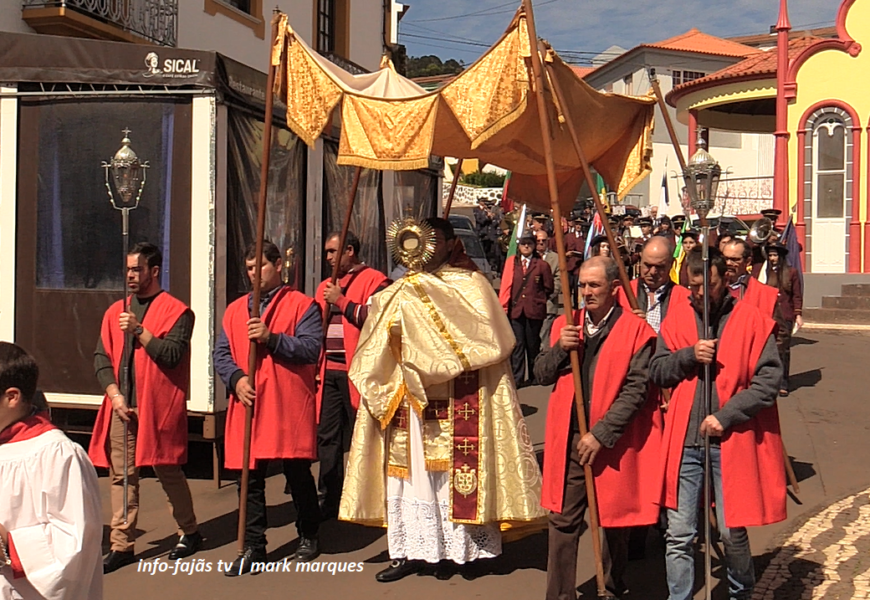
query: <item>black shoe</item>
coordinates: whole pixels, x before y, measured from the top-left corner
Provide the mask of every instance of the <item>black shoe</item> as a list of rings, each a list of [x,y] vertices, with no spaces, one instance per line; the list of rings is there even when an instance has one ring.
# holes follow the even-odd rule
[[[253,563],[258,562],[265,563],[266,559],[266,553],[265,548],[254,548],[249,546],[245,548],[242,554],[235,559],[235,560],[224,573],[226,577],[234,577],[251,572]],[[261,571],[255,571],[255,575]]]
[[[197,531],[191,534],[186,534],[182,535],[174,549],[169,554],[167,559],[171,561],[188,557],[196,553],[202,544],[203,538],[200,532]]]
[[[417,573],[422,570],[424,564],[420,561],[413,561],[405,559],[398,559],[392,561],[390,566],[376,574],[376,581],[384,583],[397,581],[412,574]]]
[[[301,534],[298,547],[292,558],[300,562],[309,562],[317,558],[320,554],[318,539],[316,536],[312,537],[307,537]]]
[[[108,555],[105,558],[103,564],[103,570],[104,574],[111,573],[123,567],[135,562],[134,553],[131,549],[131,551],[110,551]]]
[[[459,568],[457,564],[449,560],[442,560],[437,563],[434,574],[435,578],[439,580],[449,580],[458,572]]]
[[[789,395],[789,391],[785,389],[780,389],[779,392],[779,396],[782,397],[788,397]]]

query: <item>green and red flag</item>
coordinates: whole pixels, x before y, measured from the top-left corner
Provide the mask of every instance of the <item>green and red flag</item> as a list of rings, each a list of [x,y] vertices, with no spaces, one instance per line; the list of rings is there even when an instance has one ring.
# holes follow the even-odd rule
[[[502,273],[499,294],[499,301],[506,312],[509,307],[511,296],[511,290],[515,265],[516,262],[515,257],[517,252],[518,240],[522,235],[525,225],[527,208],[524,204],[519,218],[512,233],[507,255]]]

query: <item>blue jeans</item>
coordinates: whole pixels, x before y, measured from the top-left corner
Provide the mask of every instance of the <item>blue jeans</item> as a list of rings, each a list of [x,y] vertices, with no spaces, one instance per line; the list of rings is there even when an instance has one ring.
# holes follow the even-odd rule
[[[666,534],[666,567],[669,592],[669,600],[692,600],[695,575],[694,554],[694,540],[697,534],[697,522],[699,509],[702,505],[704,478],[704,447],[688,447],[683,450],[679,479],[678,506],[677,510],[668,509],[668,526]],[[748,537],[746,528],[726,528],[725,524],[722,488],[720,447],[712,445],[710,455],[716,515],[720,537],[724,544],[730,600],[749,600],[755,581],[755,577]],[[703,510],[703,518],[707,518],[707,511]]]

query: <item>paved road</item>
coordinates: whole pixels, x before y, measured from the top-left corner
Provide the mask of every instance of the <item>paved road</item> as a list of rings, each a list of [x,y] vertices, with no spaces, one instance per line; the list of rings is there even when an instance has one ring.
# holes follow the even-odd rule
[[[866,400],[870,377],[865,358],[870,338],[861,333],[812,331],[801,335],[792,354],[794,393],[779,404],[785,440],[801,481],[800,501],[790,497],[788,522],[750,531],[759,582],[754,598],[784,600],[811,598],[870,598],[870,488],[870,435],[870,404]],[[235,554],[237,503],[235,487],[228,482],[220,490],[208,479],[192,479],[195,504],[206,539],[205,549],[194,557],[213,571],[171,574],[174,568],[152,575],[134,565],[105,577],[106,599],[270,598],[315,597],[325,599],[357,597],[398,597],[422,600],[451,598],[542,599],[546,577],[546,537],[542,533],[505,545],[503,556],[443,582],[429,575],[411,577],[393,584],[378,584],[373,577],[388,561],[384,531],[332,521],[324,525],[321,535],[324,554],[318,561],[321,573],[297,573],[291,562],[289,572],[276,572],[231,579],[217,573],[218,561],[231,560]],[[163,561],[177,538],[157,480],[150,478],[143,480],[137,552],[144,562]],[[270,504],[269,561],[283,561],[296,548],[293,505],[283,493],[283,477],[276,475],[268,480],[267,495]],[[666,600],[662,544],[651,537],[645,560],[632,562],[626,580],[633,592],[627,598]],[[547,390],[533,387],[519,392],[536,449],[542,448]],[[577,576],[583,598],[594,598],[594,573],[589,537],[583,536]],[[210,474],[209,453],[196,454],[190,470]],[[109,519],[108,486],[105,476],[100,480],[106,523]],[[728,597],[721,583],[714,591],[714,598]],[[721,575],[718,562],[714,562],[714,575]],[[353,572],[339,572],[355,562]]]

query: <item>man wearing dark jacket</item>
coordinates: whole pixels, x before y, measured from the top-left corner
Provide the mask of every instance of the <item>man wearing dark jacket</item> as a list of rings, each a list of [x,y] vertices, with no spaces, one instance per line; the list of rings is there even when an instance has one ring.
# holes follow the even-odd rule
[[[796,324],[798,329],[803,326],[802,311],[803,295],[801,281],[797,271],[786,263],[787,247],[778,243],[767,246],[767,260],[761,268],[754,269],[752,274],[761,282],[778,290],[778,299],[779,313],[773,313],[779,326],[778,343],[779,354],[783,365],[783,377],[779,392],[780,396],[789,396],[790,348],[792,332]]]
[[[518,253],[514,258],[515,262],[508,315],[517,341],[512,356],[512,369],[517,385],[530,384],[525,375],[529,373],[528,380],[532,380],[531,372],[540,350],[541,341],[540,336],[543,323],[547,316],[547,301],[554,292],[555,286],[552,270],[549,265],[535,254],[536,238],[532,235],[524,235],[518,242]]]

